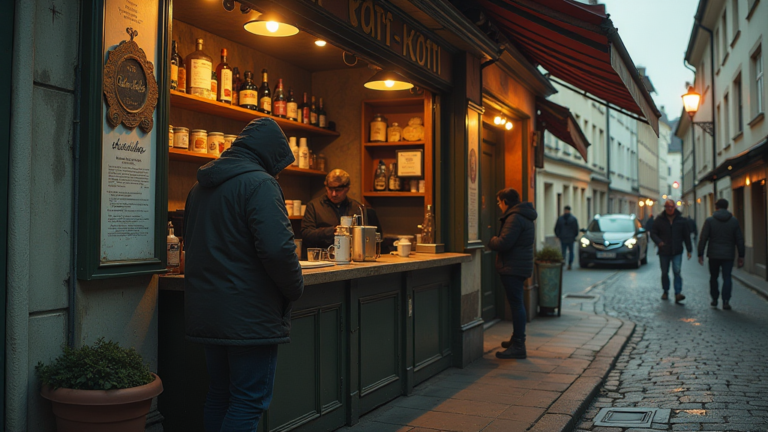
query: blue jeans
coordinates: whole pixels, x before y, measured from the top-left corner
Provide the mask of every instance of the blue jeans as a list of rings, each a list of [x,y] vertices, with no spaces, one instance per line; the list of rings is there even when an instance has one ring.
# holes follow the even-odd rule
[[[570,250],[570,254],[568,257],[568,265],[571,266],[574,260],[574,242],[565,242],[561,240],[561,247],[563,259],[564,261],[566,258],[566,251]]]
[[[513,326],[513,332],[512,339],[523,341],[526,339],[525,332],[526,323],[527,319],[524,304],[524,282],[526,278],[520,276],[508,275],[500,275],[511,310]]]
[[[671,261],[674,277],[674,288],[675,294],[680,294],[682,290],[682,285],[683,281],[681,275],[682,254],[672,256],[664,255],[659,255],[662,276],[661,274],[662,287],[664,292],[668,292],[670,287],[669,272],[669,267]]]
[[[204,408],[204,426],[206,432],[256,432],[261,416],[269,407],[272,397],[278,349],[278,345],[239,346],[205,345],[207,368],[210,379],[209,389]]]
[[[722,297],[723,301],[729,301],[731,297],[732,285],[731,273],[733,266],[734,260],[714,259],[708,258],[710,275],[710,293],[713,300],[717,301],[720,293],[718,289],[718,277],[720,269],[722,268],[722,276],[723,280],[722,293]]]

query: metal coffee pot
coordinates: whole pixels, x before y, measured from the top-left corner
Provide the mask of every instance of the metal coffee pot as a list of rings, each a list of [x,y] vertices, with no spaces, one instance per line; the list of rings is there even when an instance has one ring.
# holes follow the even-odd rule
[[[351,254],[352,260],[357,262],[368,261],[374,261],[380,257],[380,246],[381,240],[376,231],[377,226],[365,226],[365,209],[360,207],[361,214],[354,216],[355,223],[351,226],[352,240]]]

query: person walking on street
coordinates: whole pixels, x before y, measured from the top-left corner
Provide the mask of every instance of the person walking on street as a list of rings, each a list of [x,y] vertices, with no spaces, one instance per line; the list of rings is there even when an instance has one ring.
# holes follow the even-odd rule
[[[571,213],[571,206],[565,206],[564,210],[564,214],[560,216],[557,220],[555,228],[555,234],[561,242],[561,248],[564,261],[565,260],[567,251],[571,251],[568,257],[568,264],[567,269],[571,270],[574,259],[574,244],[579,233],[579,227],[577,219]]]
[[[655,220],[652,213],[651,213],[646,221],[645,220],[644,228],[648,234],[649,236],[651,232],[653,227],[653,225]],[[655,243],[654,246],[655,248]]]
[[[227,150],[221,156],[198,169],[196,183],[187,196],[184,219],[184,240],[186,245],[185,304],[185,331],[187,340],[204,345],[209,381],[209,387],[203,411],[205,431],[256,431],[262,414],[268,409],[272,398],[279,344],[290,342],[292,304],[303,295],[304,281],[281,188],[276,179],[279,173],[295,160],[284,133],[273,119],[262,118],[251,121]]]
[[[722,268],[722,297],[724,310],[731,310],[730,302],[732,285],[731,274],[734,262],[734,249],[738,250],[738,267],[743,268],[745,252],[744,237],[738,221],[727,209],[729,204],[726,199],[719,199],[715,204],[715,211],[712,216],[706,219],[701,232],[697,249],[699,264],[703,266],[705,247],[707,251],[707,256],[709,265],[711,305],[717,307],[720,294],[718,287],[718,277]]]
[[[521,202],[519,194],[513,187],[501,190],[497,194],[497,204],[503,213],[500,219],[501,227],[499,234],[491,238],[488,248],[498,253],[496,259],[496,268],[501,278],[511,310],[514,329],[510,340],[502,343],[502,347],[507,349],[502,352],[496,352],[496,357],[502,359],[523,359],[527,356],[525,344],[525,330],[527,318],[523,300],[524,286],[524,281],[532,276],[533,270],[533,259],[535,232],[534,222],[537,217],[537,213],[530,202]]]
[[[689,216],[689,217],[686,218],[689,225],[689,230],[690,234],[693,238],[693,245],[697,244],[697,238],[698,232],[695,220]]]
[[[660,260],[662,287],[663,291],[662,300],[667,300],[670,286],[669,273],[670,262],[673,268],[674,280],[675,302],[679,303],[686,298],[682,293],[682,286],[681,267],[682,263],[683,243],[687,251],[687,258],[691,258],[692,248],[688,222],[676,208],[675,201],[667,200],[664,205],[664,211],[655,219],[651,233],[651,238],[657,246]]]

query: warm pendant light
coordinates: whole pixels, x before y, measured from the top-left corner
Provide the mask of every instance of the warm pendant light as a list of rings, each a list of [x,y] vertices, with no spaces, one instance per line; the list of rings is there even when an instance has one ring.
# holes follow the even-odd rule
[[[386,71],[384,70],[380,70],[364,84],[365,88],[376,90],[392,91],[397,90],[407,90],[412,88],[413,86],[407,79],[398,73],[390,70]]]
[[[262,14],[259,19],[250,21],[244,24],[244,29],[249,32],[260,36],[277,37],[286,37],[295,35],[299,33],[299,29],[292,25],[284,23],[285,20],[279,17],[269,14]]]

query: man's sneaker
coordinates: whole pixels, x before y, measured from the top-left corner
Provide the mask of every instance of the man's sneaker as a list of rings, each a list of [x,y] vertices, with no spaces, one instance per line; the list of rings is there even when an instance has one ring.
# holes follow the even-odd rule
[[[725,301],[724,299],[723,304],[723,310],[730,310],[732,309],[729,303],[729,301]]]
[[[682,294],[676,294],[675,297],[675,302],[678,303],[685,299],[686,297]]]
[[[711,306],[716,308],[718,304],[718,301],[716,300],[712,300],[711,305]]]
[[[664,292],[661,297],[662,300],[668,300],[668,293],[666,292]]]

